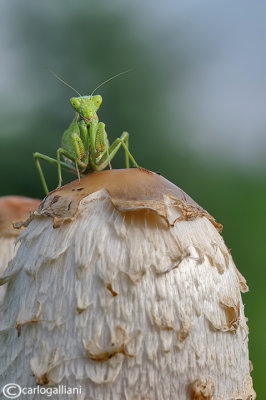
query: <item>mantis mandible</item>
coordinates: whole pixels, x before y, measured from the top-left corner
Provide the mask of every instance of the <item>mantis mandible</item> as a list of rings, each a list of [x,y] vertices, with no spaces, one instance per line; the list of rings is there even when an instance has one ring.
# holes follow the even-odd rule
[[[106,168],[110,163],[121,146],[124,148],[126,168],[129,168],[129,158],[135,168],[139,167],[129,150],[129,133],[125,132],[110,145],[108,139],[104,123],[99,121],[97,114],[102,102],[102,97],[99,95],[93,95],[97,89],[105,83],[118,76],[127,72],[125,71],[110,78],[101,84],[88,96],[83,96],[54,73],[57,78],[76,92],[80,96],[71,98],[70,102],[72,106],[76,111],[75,117],[68,128],[63,134],[61,147],[57,148],[57,158],[55,159],[40,153],[36,152],[33,155],[44,189],[46,196],[49,192],[40,163],[40,159],[57,166],[58,172],[58,187],[62,186],[62,169],[72,172],[77,174],[80,180],[80,175],[95,171],[100,171]],[[63,155],[64,161],[60,160]]]

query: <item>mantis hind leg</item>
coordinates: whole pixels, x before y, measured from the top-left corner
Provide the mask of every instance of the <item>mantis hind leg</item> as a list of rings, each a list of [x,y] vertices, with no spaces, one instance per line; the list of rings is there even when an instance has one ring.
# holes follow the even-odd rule
[[[126,136],[125,137],[124,143],[127,149],[127,152],[125,149],[125,162],[126,168],[129,168],[129,153],[130,155],[129,148],[129,136],[128,132],[123,132],[128,135]],[[134,161],[135,163],[135,160]]]
[[[40,153],[37,152],[33,154],[33,155],[36,166],[39,173],[42,184],[46,195],[49,193],[48,187],[40,164],[40,160],[42,160],[54,165],[58,166],[58,160],[52,158]],[[61,167],[69,171],[70,172],[74,172],[75,170],[72,166],[60,161],[60,167]]]
[[[139,168],[138,164],[137,163],[132,155],[129,150],[129,133],[127,132],[123,132],[120,138],[116,139],[112,144],[109,149],[109,151],[111,159],[113,158],[117,151],[120,147],[122,145],[124,149],[125,153],[125,160],[126,168],[129,168],[129,159],[130,159],[134,167]]]

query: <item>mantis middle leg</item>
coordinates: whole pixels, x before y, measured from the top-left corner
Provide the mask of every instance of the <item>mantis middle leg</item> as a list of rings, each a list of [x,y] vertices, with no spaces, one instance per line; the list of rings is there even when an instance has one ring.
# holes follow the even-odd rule
[[[62,148],[58,148],[57,152],[57,156],[58,176],[58,187],[61,187],[62,183],[62,175],[61,170],[62,162],[60,158],[61,156],[62,155],[71,160],[75,164],[75,168],[73,167],[71,168],[75,170],[77,174],[79,179],[80,179],[80,171],[83,172],[86,168],[87,165],[81,161],[80,160],[81,156],[79,153],[78,157],[74,157],[67,152],[67,151]],[[73,141],[75,144],[75,140],[73,137]],[[79,141],[76,143],[78,143],[77,146],[79,145]],[[80,140],[79,136],[78,139]]]
[[[37,152],[33,154],[33,155],[36,166],[40,176],[41,181],[45,192],[46,196],[49,192],[44,175],[40,164],[40,160],[42,160],[54,165],[58,166],[58,160],[52,158],[40,153]],[[70,172],[72,172],[76,173],[76,171],[74,167],[64,162],[60,161],[60,166]]]

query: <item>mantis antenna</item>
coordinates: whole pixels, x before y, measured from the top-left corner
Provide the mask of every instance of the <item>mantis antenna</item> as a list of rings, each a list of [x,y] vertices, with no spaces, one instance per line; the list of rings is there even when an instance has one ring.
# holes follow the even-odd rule
[[[66,82],[61,78],[53,71],[50,69],[48,69],[52,75],[54,75],[57,79],[70,88],[75,92],[81,97],[83,96],[74,88],[69,84]]]
[[[128,70],[121,72],[109,78],[96,87],[92,92],[91,95],[92,96],[97,89],[105,84],[110,81],[117,77],[127,73],[133,71],[133,69],[128,69]]]

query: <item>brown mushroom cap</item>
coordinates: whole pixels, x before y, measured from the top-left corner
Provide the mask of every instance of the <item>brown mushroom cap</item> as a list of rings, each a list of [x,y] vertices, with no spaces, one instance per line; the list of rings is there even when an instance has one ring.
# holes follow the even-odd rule
[[[216,222],[214,218],[181,189],[163,177],[153,172],[143,169],[137,169],[133,169],[107,170],[99,172],[95,172],[87,175],[80,180],[76,180],[52,192],[45,198],[34,215],[51,215],[54,219],[54,227],[60,226],[62,222],[72,220],[77,210],[79,204],[81,200],[89,195],[102,189],[106,190],[115,208],[122,212],[145,210],[149,210],[153,211],[165,219],[170,226],[175,223],[167,213],[166,200],[171,202],[172,207],[178,208],[184,220],[189,220],[198,217],[207,217],[217,229],[221,233],[222,225]]]

